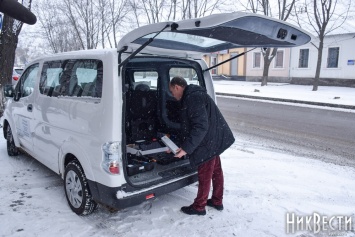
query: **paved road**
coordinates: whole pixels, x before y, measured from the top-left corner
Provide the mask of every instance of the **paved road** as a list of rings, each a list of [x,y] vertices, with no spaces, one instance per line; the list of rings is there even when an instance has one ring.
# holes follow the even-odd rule
[[[255,100],[255,101],[217,97],[218,105],[232,129],[235,133],[237,138],[246,139],[258,143],[266,148],[270,147],[279,149],[297,155],[314,158],[342,165],[347,165],[355,167],[355,113],[343,112],[328,110],[269,103]]]

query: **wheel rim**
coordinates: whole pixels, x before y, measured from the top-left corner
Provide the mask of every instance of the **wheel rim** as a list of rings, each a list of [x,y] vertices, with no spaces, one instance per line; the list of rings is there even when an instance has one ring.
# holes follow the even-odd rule
[[[80,180],[78,176],[74,171],[70,170],[67,174],[66,179],[66,190],[68,198],[70,202],[73,207],[78,208],[81,206],[83,198],[83,194],[82,187]]]

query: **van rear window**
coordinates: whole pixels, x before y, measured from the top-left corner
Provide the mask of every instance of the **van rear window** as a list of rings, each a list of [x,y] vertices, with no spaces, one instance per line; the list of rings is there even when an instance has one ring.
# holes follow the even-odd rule
[[[78,97],[90,97],[101,98],[102,92],[103,70],[103,64],[101,60],[91,59],[80,60],[73,60],[55,61],[45,62],[42,69],[40,85],[40,92],[45,95],[55,97],[61,96]]]
[[[173,77],[177,76],[180,76],[184,78],[187,82],[187,84],[193,84],[200,85],[199,79],[196,72],[194,68],[182,67],[172,67],[171,69],[170,67],[169,73],[170,81]]]
[[[149,89],[152,90],[157,90],[158,78],[158,72],[154,71],[137,71],[133,73],[134,81],[134,89],[140,88],[142,84],[149,86]]]

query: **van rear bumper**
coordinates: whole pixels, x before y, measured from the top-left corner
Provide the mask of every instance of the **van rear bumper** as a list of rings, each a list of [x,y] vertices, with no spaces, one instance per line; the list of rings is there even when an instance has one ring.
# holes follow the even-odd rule
[[[117,194],[118,191],[122,191],[122,187],[108,187],[99,183],[89,180],[88,181],[89,187],[94,200],[98,202],[117,209],[121,209],[140,204],[141,203],[147,200],[146,197],[147,195],[154,194],[154,197],[157,197],[167,193],[169,193],[186,186],[192,184],[198,180],[197,174],[195,174],[179,180],[156,188],[151,189],[147,191],[136,194],[122,198],[118,199]],[[130,185],[126,184],[124,190],[134,190],[139,191],[139,189],[135,189],[133,186],[126,187]]]

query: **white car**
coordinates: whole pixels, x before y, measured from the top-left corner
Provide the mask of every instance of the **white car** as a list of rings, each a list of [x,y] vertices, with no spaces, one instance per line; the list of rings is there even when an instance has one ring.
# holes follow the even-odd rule
[[[13,68],[12,79],[12,85],[14,85],[14,87],[17,83],[24,69],[20,67],[15,67]]]
[[[117,49],[91,50],[63,53],[41,58],[31,62],[22,75],[13,95],[8,101],[5,112],[3,126],[9,156],[14,156],[23,150],[64,178],[64,189],[70,208],[79,215],[85,215],[93,212],[98,202],[114,208],[123,208],[134,205],[193,183],[197,180],[196,169],[189,164],[189,159],[175,159],[172,153],[166,153],[167,149],[160,139],[167,134],[173,143],[180,145],[179,103],[174,100],[168,89],[168,85],[172,75],[181,75],[187,79],[190,75],[196,75],[196,80],[188,81],[206,88],[209,95],[215,99],[211,74],[202,56],[208,53],[239,47],[291,47],[305,44],[311,39],[309,34],[284,22],[258,15],[242,13],[212,15],[204,18],[148,25],[134,30],[121,39]]]

